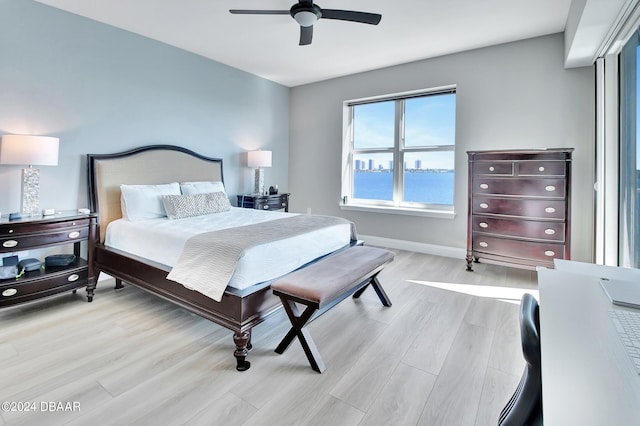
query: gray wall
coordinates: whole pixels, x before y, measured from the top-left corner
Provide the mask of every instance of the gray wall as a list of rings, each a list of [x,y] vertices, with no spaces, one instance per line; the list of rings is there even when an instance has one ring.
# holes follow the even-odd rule
[[[0,0],[0,134],[16,133],[55,136],[60,138],[59,166],[41,166],[41,206],[59,209],[73,209],[87,206],[85,154],[116,152],[147,144],[174,144],[186,147],[205,155],[224,158],[225,182],[230,196],[253,189],[253,171],[243,166],[245,150],[261,148],[273,150],[273,167],[266,170],[266,184],[278,184],[283,190],[287,190],[289,115],[289,88],[146,38],[27,0]],[[0,166],[0,212],[18,211],[20,207],[20,166]]]
[[[292,211],[305,212],[308,207],[315,213],[343,216],[354,221],[360,234],[456,248],[466,248],[467,178],[466,150],[476,150],[563,147],[575,147],[573,174],[572,257],[576,260],[591,260],[593,248],[594,114],[594,73],[592,68],[563,69],[563,34],[548,36],[475,50],[292,88],[290,114],[289,187],[292,193],[291,205]],[[441,219],[367,212],[342,211],[339,207],[341,166],[342,102],[345,100],[440,86],[457,84],[455,219]]]

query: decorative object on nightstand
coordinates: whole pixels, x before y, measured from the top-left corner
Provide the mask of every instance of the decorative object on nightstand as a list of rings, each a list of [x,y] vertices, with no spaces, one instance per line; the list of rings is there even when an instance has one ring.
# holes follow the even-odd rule
[[[290,193],[280,193],[282,194],[265,195],[251,194],[237,195],[237,206],[245,208],[261,210],[283,210],[288,213],[289,201]]]
[[[263,167],[272,167],[272,152],[270,151],[256,150],[258,151],[251,151],[247,152],[247,166],[250,167],[255,168],[255,182],[254,189],[255,193],[261,195],[265,194],[264,185],[264,172]]]
[[[54,137],[23,135],[3,135],[0,141],[0,164],[7,165],[26,165],[29,167],[22,170],[21,212],[23,216],[31,216],[40,215],[39,200],[39,169],[33,168],[34,165],[49,165],[54,166],[58,164],[58,155],[59,139]]]
[[[97,279],[97,273],[94,267],[93,253],[97,237],[97,219],[95,214],[81,214],[71,211],[34,219],[24,219],[10,222],[5,218],[0,219],[0,253],[12,253],[54,246],[73,245],[73,254],[46,256],[45,267],[28,268],[25,264],[25,272],[17,278],[0,280],[0,307],[15,305],[25,302],[68,291],[75,291],[79,288],[86,287],[88,301],[92,302]]]
[[[469,203],[468,207],[467,270],[472,272],[472,262],[484,259],[512,266],[534,269],[537,265],[553,268],[553,259],[570,259],[570,219],[571,159],[573,148],[501,151],[469,151]]]

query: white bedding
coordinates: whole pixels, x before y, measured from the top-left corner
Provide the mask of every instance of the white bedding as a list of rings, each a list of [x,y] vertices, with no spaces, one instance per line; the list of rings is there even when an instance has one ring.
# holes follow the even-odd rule
[[[239,208],[232,208],[230,211],[176,220],[161,218],[138,221],[130,221],[122,219],[111,222],[107,228],[105,245],[164,264],[171,267],[175,265],[187,239],[199,233],[280,219],[295,214],[280,212],[266,212],[258,210]],[[349,224],[341,224],[294,237],[253,247],[247,250],[241,258],[228,285],[241,290],[256,284],[276,278],[298,268],[316,258],[340,248],[349,243],[351,238],[351,228]]]

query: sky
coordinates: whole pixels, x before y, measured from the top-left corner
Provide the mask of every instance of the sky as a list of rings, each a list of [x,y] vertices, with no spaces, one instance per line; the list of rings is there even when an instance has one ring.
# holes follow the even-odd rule
[[[443,94],[423,97],[412,98],[405,100],[405,147],[455,146],[455,94]],[[355,149],[370,148],[392,148],[394,143],[394,132],[395,102],[391,100],[382,102],[356,105],[354,113],[354,145]],[[414,160],[418,158],[422,160],[422,168],[453,169],[454,165],[453,151],[447,152],[411,153],[411,160],[409,166],[413,167]],[[359,158],[367,157],[381,162],[386,168],[392,154],[366,154]]]

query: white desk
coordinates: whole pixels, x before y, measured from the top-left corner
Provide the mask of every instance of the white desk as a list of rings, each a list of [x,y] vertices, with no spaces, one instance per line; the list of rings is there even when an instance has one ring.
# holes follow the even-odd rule
[[[544,423],[548,426],[563,425],[640,425],[640,379],[608,315],[608,309],[613,307],[599,284],[599,275],[612,277],[621,272],[607,273],[607,267],[571,262],[566,265],[555,265],[563,270],[538,269],[542,362],[543,407]],[[583,264],[585,275],[577,274]],[[632,271],[632,276],[640,272]],[[574,273],[565,271],[570,268]]]

